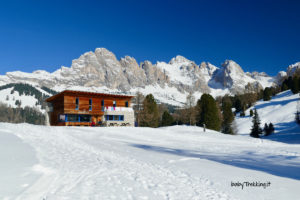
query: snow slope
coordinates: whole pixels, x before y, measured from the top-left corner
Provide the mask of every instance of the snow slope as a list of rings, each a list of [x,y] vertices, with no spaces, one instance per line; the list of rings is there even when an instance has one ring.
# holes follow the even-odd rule
[[[178,126],[154,129],[150,128],[116,127],[107,128],[89,127],[53,127],[18,124],[0,123],[0,142],[9,141],[9,145],[0,145],[0,163],[6,164],[1,170],[1,174],[8,174],[16,183],[9,185],[0,180],[0,188],[11,187],[0,191],[0,199],[44,199],[48,200],[57,199],[73,199],[198,199],[298,199],[300,195],[300,145],[293,145],[271,141],[265,141],[248,137],[226,135],[212,131],[202,132],[202,128],[194,127]],[[270,186],[262,187],[234,187],[230,184],[243,181],[265,183],[270,182]],[[12,146],[16,148],[14,155],[16,159],[12,162],[10,157],[4,152]],[[20,170],[16,173],[9,173],[10,168],[18,166]],[[27,155],[27,151],[30,156],[23,161],[19,155]]]
[[[45,109],[41,107],[42,102],[38,100],[39,96],[40,96],[44,95],[46,99],[47,95],[49,97],[53,95],[40,87],[36,85],[32,85],[28,84],[24,85],[16,84],[12,84],[14,85],[8,85],[5,87],[0,88],[0,103],[6,104],[8,107],[16,108],[20,106],[15,103],[18,101],[21,103],[20,108],[30,107],[35,109],[43,113],[45,113]],[[23,87],[21,91],[20,91],[19,87]]]
[[[38,163],[35,153],[34,149],[30,146],[14,135],[10,134],[3,130],[1,130],[0,133],[0,175],[1,179],[0,184],[0,199],[6,199],[5,196],[14,196],[17,194],[22,192],[38,178],[38,174],[32,173],[32,166]]]
[[[21,107],[24,108],[27,106],[30,107],[36,107],[40,110],[41,110],[41,106],[40,105],[36,106],[37,100],[34,96],[26,95],[20,95],[18,91],[14,91],[14,92],[12,95],[11,92],[13,88],[13,87],[1,90],[0,91],[0,102],[4,103],[11,107],[15,108],[18,107],[15,103],[17,99],[18,100],[21,101]]]
[[[297,106],[297,102],[299,101],[299,94],[294,94],[290,91],[286,91],[280,93],[275,96],[269,101],[259,101],[252,107],[246,110],[246,117],[237,117],[236,122],[238,129],[239,134],[245,135],[249,135],[252,124],[252,118],[248,115],[250,115],[250,109],[256,108],[258,113],[261,120],[262,129],[265,123],[273,123],[275,128],[275,134],[264,138],[283,142],[300,144],[300,127],[295,122],[295,114]]]

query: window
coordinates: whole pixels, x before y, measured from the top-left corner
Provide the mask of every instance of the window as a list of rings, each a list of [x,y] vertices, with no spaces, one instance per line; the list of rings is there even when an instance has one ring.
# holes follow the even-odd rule
[[[91,122],[91,116],[89,115],[80,115],[80,122]]]
[[[101,111],[104,111],[104,100],[101,100]]]
[[[78,122],[79,120],[79,115],[67,115],[67,120],[65,121],[72,122]]]
[[[89,111],[93,110],[92,109],[92,99],[89,99]]]
[[[114,121],[118,121],[119,120],[119,116],[118,115],[114,115]]]
[[[124,115],[105,115],[106,122],[107,121],[124,121]]]
[[[128,107],[129,104],[127,100],[125,103],[125,107]]]
[[[91,115],[81,115],[71,114],[67,114],[65,115],[60,115],[59,118],[60,116],[59,120],[62,122],[65,122],[63,121],[68,122],[91,122]]]
[[[75,103],[76,107],[75,105],[75,110],[78,110],[79,108],[79,98],[76,98]]]
[[[68,114],[64,115],[60,115],[60,120],[63,121],[63,116],[65,116],[65,121],[68,122],[91,122],[91,115],[81,115],[71,114]]]
[[[116,101],[113,101],[113,107],[116,107]]]

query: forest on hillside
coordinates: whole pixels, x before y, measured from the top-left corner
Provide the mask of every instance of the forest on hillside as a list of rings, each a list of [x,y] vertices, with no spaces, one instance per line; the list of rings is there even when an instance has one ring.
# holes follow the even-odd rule
[[[281,84],[277,86],[269,87],[253,92],[247,92],[246,88],[244,94],[237,94],[233,96],[227,95],[214,98],[209,94],[203,94],[200,99],[196,100],[192,92],[187,97],[184,107],[176,107],[161,103],[158,104],[151,93],[144,97],[141,93],[137,93],[133,101],[136,120],[138,126],[151,127],[155,127],[175,125],[194,125],[222,132],[226,134],[237,134],[237,128],[234,120],[236,116],[245,117],[245,110],[253,106],[258,100],[270,101],[272,97],[279,93],[290,89],[294,95],[300,92],[300,74],[296,73],[293,77],[287,77],[283,79]],[[260,128],[260,120],[256,110],[250,110],[250,115],[253,119],[253,126],[249,133],[252,137],[268,136],[274,132],[274,127],[272,123],[263,125],[265,126]],[[295,109],[295,121],[300,124],[300,110]]]
[[[22,105],[22,101],[20,100],[15,100],[16,109],[9,106],[4,103],[0,103],[0,122],[21,123],[28,123],[33,124],[44,125],[45,123],[46,118],[44,114],[39,111],[38,109],[30,107],[26,107],[24,108],[20,105]],[[33,96],[37,101],[36,106],[40,105],[42,109],[45,109],[46,105],[45,99],[49,97],[51,97],[50,96],[43,93],[42,92],[31,85],[22,83],[11,83],[1,86],[0,85],[0,90],[9,89],[7,88],[12,88],[11,93],[12,94],[18,91],[19,95]],[[48,88],[44,86],[41,89],[47,92],[52,95],[55,95],[57,92]],[[5,98],[9,98],[8,96]]]
[[[0,114],[1,112],[0,118],[0,122],[20,123],[27,123],[39,125],[45,125],[46,121],[46,119],[45,115],[38,110],[34,108],[29,107],[21,108],[13,108],[6,105],[2,103],[0,103]]]

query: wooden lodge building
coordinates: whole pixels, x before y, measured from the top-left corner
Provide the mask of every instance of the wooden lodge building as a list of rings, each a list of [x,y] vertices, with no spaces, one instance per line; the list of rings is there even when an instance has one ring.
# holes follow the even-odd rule
[[[131,106],[131,100],[134,96],[117,95],[100,93],[66,90],[46,99],[50,108],[50,125],[57,126],[125,126],[134,126],[134,114],[133,110]]]

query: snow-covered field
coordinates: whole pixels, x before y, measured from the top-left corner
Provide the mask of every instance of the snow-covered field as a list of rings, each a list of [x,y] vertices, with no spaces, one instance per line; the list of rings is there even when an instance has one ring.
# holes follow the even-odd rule
[[[257,139],[243,136],[233,136],[211,131],[203,132],[201,128],[197,127],[177,126],[157,129],[145,128],[113,127],[109,128],[83,127],[53,127],[18,124],[0,123],[0,199],[61,200],[68,199],[72,200],[83,199],[209,199],[299,199],[300,193],[300,145],[281,143],[273,141]],[[257,182],[264,183],[266,187],[260,186],[247,186],[245,182]],[[244,187],[231,185],[238,182],[244,183]]]

